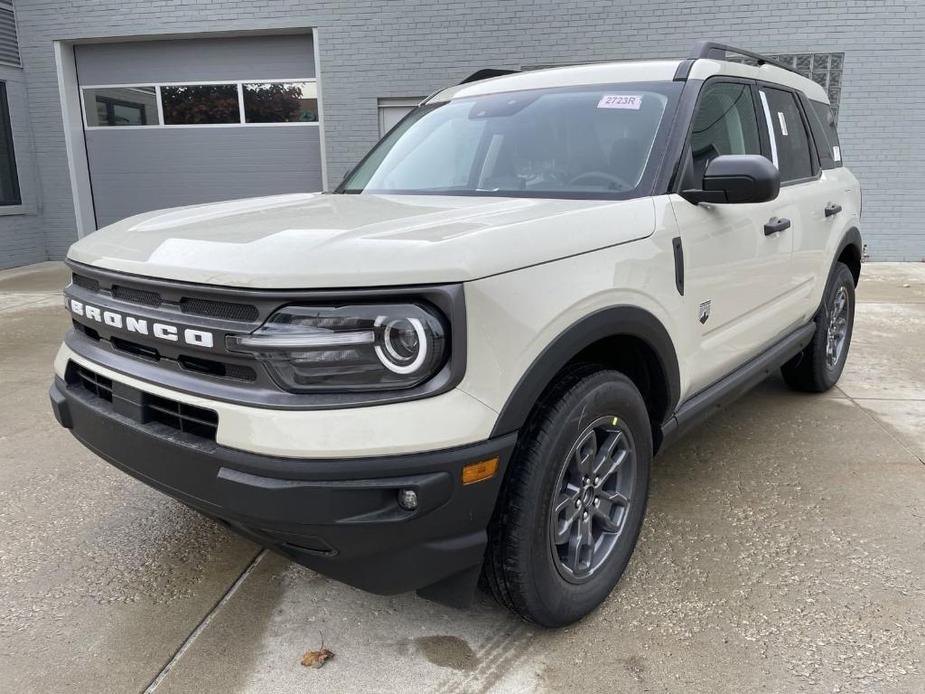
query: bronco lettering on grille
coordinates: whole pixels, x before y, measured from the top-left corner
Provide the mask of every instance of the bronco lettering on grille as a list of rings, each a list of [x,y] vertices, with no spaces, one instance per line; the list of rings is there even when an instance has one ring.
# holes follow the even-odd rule
[[[214,344],[213,332],[177,326],[166,323],[152,321],[89,305],[75,299],[68,298],[66,304],[69,310],[76,315],[114,328],[123,329],[128,332],[143,335],[149,335],[161,340],[176,342],[182,342],[188,345],[204,348],[212,348]]]

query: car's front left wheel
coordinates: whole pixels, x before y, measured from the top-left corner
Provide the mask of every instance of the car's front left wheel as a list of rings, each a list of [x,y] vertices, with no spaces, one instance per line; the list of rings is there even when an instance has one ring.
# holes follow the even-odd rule
[[[636,543],[646,509],[652,454],[652,437],[646,406],[636,386],[623,373],[583,364],[568,371],[541,400],[520,437],[490,528],[484,575],[496,599],[526,619],[548,627],[563,626],[576,621],[597,607],[609,594],[625,570]]]

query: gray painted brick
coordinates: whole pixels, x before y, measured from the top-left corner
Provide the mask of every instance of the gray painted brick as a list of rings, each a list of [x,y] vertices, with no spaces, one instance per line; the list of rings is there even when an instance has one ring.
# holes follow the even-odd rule
[[[864,193],[863,231],[873,259],[918,261],[925,258],[925,198],[919,191],[918,173],[925,167],[925,73],[920,69],[925,51],[925,4],[919,0],[794,2],[743,3],[739,0],[696,0],[582,1],[474,0],[466,2],[305,0],[189,0],[179,3],[127,0],[15,0],[24,68],[17,79],[26,86],[12,104],[15,137],[23,190],[31,189],[34,214],[0,218],[0,267],[62,256],[76,236],[52,47],[54,39],[258,30],[299,21],[320,30],[320,69],[325,107],[327,162],[332,186],[365,152],[378,136],[377,97],[425,95],[484,66],[513,67],[533,64],[683,55],[694,40],[705,37],[770,53],[845,52],[839,121],[845,160],[862,182]],[[14,81],[3,68],[0,78]]]

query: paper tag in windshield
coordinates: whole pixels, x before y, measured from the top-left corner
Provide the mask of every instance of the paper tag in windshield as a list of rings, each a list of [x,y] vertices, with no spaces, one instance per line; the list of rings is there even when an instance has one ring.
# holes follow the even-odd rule
[[[639,110],[641,107],[642,99],[642,95],[603,95],[596,108],[620,109]]]

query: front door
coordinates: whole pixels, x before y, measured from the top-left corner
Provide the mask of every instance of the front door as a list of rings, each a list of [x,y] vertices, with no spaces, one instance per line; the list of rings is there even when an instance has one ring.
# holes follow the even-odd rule
[[[790,270],[793,236],[790,229],[768,233],[764,227],[775,218],[797,218],[797,210],[788,196],[760,204],[692,204],[677,195],[670,196],[680,231],[685,264],[684,327],[689,348],[686,369],[689,392],[695,393],[726,375],[775,341],[792,320]],[[699,188],[706,165],[716,156],[728,154],[770,154],[767,136],[762,130],[756,85],[751,81],[719,78],[706,82],[695,111],[685,161],[682,188]]]

